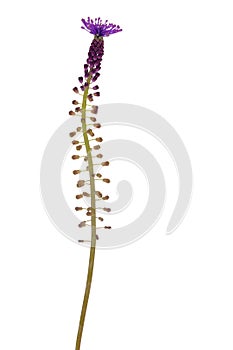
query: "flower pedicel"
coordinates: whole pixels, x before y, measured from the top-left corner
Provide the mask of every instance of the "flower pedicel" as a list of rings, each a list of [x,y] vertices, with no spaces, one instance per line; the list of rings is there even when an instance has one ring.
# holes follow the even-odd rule
[[[83,26],[81,27],[94,36],[88,53],[88,57],[84,66],[84,74],[78,78],[79,83],[79,87],[74,87],[73,90],[77,97],[72,102],[74,107],[69,113],[70,116],[75,116],[80,117],[80,124],[75,131],[71,131],[69,135],[72,139],[72,143],[77,151],[72,157],[73,161],[82,158],[87,162],[86,170],[82,170],[76,169],[72,171],[75,176],[80,176],[83,171],[88,171],[89,175],[89,180],[78,179],[77,184],[77,188],[85,190],[75,196],[78,201],[85,197],[90,197],[91,206],[87,207],[79,206],[75,207],[75,211],[86,211],[87,218],[80,223],[78,229],[81,229],[88,225],[91,227],[91,240],[79,240],[80,243],[86,242],[90,242],[90,251],[89,262],[86,285],[81,313],[80,318],[75,350],[80,350],[83,329],[92,280],[95,255],[96,241],[99,237],[96,233],[96,229],[111,229],[111,226],[105,226],[97,227],[96,222],[103,222],[103,217],[96,217],[96,209],[100,209],[104,212],[109,212],[112,210],[106,207],[100,208],[96,206],[96,202],[100,200],[109,200],[109,195],[103,196],[101,192],[96,189],[96,181],[102,181],[107,184],[111,181],[107,178],[103,178],[101,173],[95,173],[95,165],[109,166],[109,161],[105,160],[102,161],[103,156],[99,151],[101,148],[100,144],[104,140],[100,137],[96,137],[93,130],[98,129],[102,126],[97,121],[98,105],[92,104],[96,97],[100,97],[99,87],[96,82],[100,76],[101,64],[104,53],[104,37],[123,31],[120,27],[107,21],[103,22],[99,17],[92,21],[89,16],[87,20],[82,19]],[[82,142],[75,139],[77,132],[82,132],[83,140]],[[100,163],[93,160],[93,158],[100,160]],[[81,154],[84,150],[85,154]]]

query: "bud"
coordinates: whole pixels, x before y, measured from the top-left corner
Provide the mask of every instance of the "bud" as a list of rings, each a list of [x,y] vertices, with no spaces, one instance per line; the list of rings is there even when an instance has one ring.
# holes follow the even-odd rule
[[[90,93],[87,97],[87,98],[91,103],[93,100],[93,95],[91,94]]]
[[[97,142],[102,142],[104,140],[102,139],[104,138],[98,137],[96,139]]]
[[[100,128],[101,126],[101,124],[99,123],[95,123],[92,125],[96,128]]]
[[[76,195],[76,199],[80,199],[83,198],[83,194],[78,194],[80,195]]]
[[[101,217],[99,217],[97,218],[101,221],[105,220]]]
[[[94,135],[93,131],[90,129],[88,129],[87,132],[89,135],[93,137]]]
[[[83,77],[78,77],[79,82],[82,84],[83,82]]]
[[[101,178],[103,176],[99,173],[98,173],[95,175],[99,178]]]
[[[75,88],[74,86],[73,91],[78,94],[79,92],[78,88],[76,86]]]
[[[109,198],[109,196],[107,195],[101,198],[104,200],[108,200]]]
[[[79,144],[79,141],[75,140],[73,140],[72,143],[74,145]]]
[[[111,212],[111,208],[105,208],[107,207],[103,208],[103,210],[107,212]]]
[[[75,112],[71,110],[70,112],[69,110],[69,115],[74,116],[75,114]]]
[[[70,132],[69,135],[70,137],[74,137],[76,134],[75,130],[74,132]]]
[[[81,171],[79,170],[74,170],[73,173],[75,175],[79,174]]]
[[[76,145],[76,150],[78,150],[78,151],[82,149],[82,145],[78,145],[77,147]]]
[[[81,111],[81,107],[76,107],[75,110],[76,114],[77,113]]]
[[[106,183],[110,183],[110,179],[105,178],[102,180]]]
[[[90,117],[90,120],[94,122],[96,122],[97,119],[94,117]]]
[[[111,226],[104,226],[105,229],[111,229]]]
[[[102,158],[104,156],[101,154],[97,154],[96,157],[98,158]]]
[[[97,197],[102,198],[102,193],[100,191],[96,191],[95,193]]]
[[[92,95],[99,97],[100,96],[100,92],[96,92]]]
[[[81,207],[75,207],[75,210],[78,211],[83,210],[83,208]]]
[[[104,161],[106,162],[102,162],[101,165],[104,166],[109,166],[110,162],[109,164],[109,161]]]
[[[76,100],[74,100],[73,99],[72,104],[77,105],[80,103]]]
[[[100,75],[101,74],[97,72],[94,76],[93,78],[92,76],[92,82],[95,82],[98,78]]]
[[[97,145],[93,147],[94,150],[98,150],[102,147],[99,145]]]
[[[77,225],[81,228],[85,226],[86,226],[86,221],[83,221],[79,223],[81,224]]]
[[[81,157],[78,155],[72,155],[72,159],[75,160],[75,159],[79,159]]]
[[[92,106],[92,108],[91,113],[96,114],[98,113],[98,106],[94,106],[96,105]]]
[[[83,180],[79,180],[77,184],[77,187],[83,187],[85,185],[85,181]]]
[[[83,192],[83,196],[90,197],[90,194],[86,192]]]
[[[77,129],[77,132],[80,132],[82,129],[82,127],[77,127],[76,131]]]

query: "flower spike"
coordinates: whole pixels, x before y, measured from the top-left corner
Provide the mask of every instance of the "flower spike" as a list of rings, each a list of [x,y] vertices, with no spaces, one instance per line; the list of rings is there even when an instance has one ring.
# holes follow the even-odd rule
[[[103,154],[98,152],[102,147],[98,144],[103,142],[103,138],[98,135],[99,130],[101,126],[97,119],[98,115],[98,106],[92,103],[97,97],[101,96],[100,89],[96,82],[100,76],[101,65],[104,54],[104,38],[122,31],[119,25],[112,24],[107,21],[103,22],[100,18],[91,19],[89,16],[87,20],[82,19],[82,28],[94,36],[89,49],[87,58],[83,66],[83,74],[77,77],[77,81],[78,85],[73,88],[73,91],[76,95],[72,102],[73,107],[68,114],[78,120],[80,124],[75,127],[75,130],[70,131],[69,136],[76,152],[71,157],[72,160],[83,160],[87,165],[80,169],[76,164],[73,174],[77,180],[76,186],[81,192],[73,196],[79,201],[77,206],[73,209],[80,214],[85,215],[85,219],[78,224],[79,228],[91,227],[91,237],[88,239],[79,239],[78,243],[90,243],[90,254],[87,279],[76,342],[75,350],[80,350],[84,323],[92,280],[96,244],[96,240],[101,239],[96,233],[96,229],[111,229],[111,226],[104,226],[98,227],[96,220],[103,221],[104,219],[100,216],[96,216],[99,209],[106,213],[110,213],[111,209],[105,206],[97,207],[97,202],[102,203],[109,199],[109,195],[103,195],[100,191],[96,190],[97,181],[101,181],[106,184],[110,184],[110,179],[104,177],[101,173],[97,172],[96,166],[108,167],[111,162],[104,160],[102,162]],[[82,206],[82,200],[87,200],[89,206]],[[80,178],[80,175],[86,172],[87,176],[85,179]]]

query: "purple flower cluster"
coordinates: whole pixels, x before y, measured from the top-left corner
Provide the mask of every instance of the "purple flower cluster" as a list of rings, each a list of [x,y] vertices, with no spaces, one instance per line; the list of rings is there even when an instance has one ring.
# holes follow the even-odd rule
[[[101,63],[104,53],[104,42],[102,38],[94,38],[89,49],[88,56],[87,61],[86,59],[86,64],[84,64],[84,78],[83,77],[79,77],[79,82],[82,84],[80,88],[83,92],[88,86],[87,79],[91,77],[91,81],[89,82],[94,82],[99,78],[100,74],[99,72],[101,68]],[[97,85],[93,87],[94,90],[98,90],[98,85]],[[85,83],[83,84],[84,80],[85,77]]]
[[[101,37],[105,37],[122,31],[122,30],[119,25],[111,24],[113,23],[108,23],[108,20],[104,21],[106,22],[104,24],[100,18],[95,18],[95,21],[89,17],[88,18],[87,20],[83,19],[82,18],[82,23],[85,25],[81,27],[81,28],[96,36]]]
[[[84,66],[84,75],[79,77],[78,80],[81,85],[80,86],[81,91],[85,91],[91,87],[93,92],[88,95],[87,98],[89,102],[93,102],[94,98],[100,96],[100,92],[95,90],[99,90],[99,85],[92,85],[98,79],[100,75],[101,63],[104,53],[104,41],[103,37],[122,31],[118,25],[111,24],[107,21],[103,24],[101,18],[96,18],[94,22],[89,16],[87,20],[81,19],[85,27],[80,27],[95,35],[88,52],[88,57]],[[75,112],[80,112],[81,108],[76,106],[75,111],[69,111],[69,115],[75,115]],[[92,113],[96,114],[98,106],[93,106]],[[73,90],[76,94],[79,94],[79,91],[78,87],[74,87]],[[79,101],[73,100],[73,105],[78,105]]]

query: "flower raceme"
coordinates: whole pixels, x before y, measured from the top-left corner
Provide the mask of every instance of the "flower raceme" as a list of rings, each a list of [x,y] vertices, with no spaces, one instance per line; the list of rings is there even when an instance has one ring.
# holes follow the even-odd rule
[[[73,174],[79,178],[76,185],[81,192],[75,196],[78,201],[85,199],[90,201],[87,206],[83,206],[79,205],[75,207],[75,212],[86,211],[87,218],[79,223],[77,230],[87,226],[91,226],[91,236],[89,240],[83,239],[79,240],[79,243],[90,243],[90,253],[86,285],[80,319],[75,350],[80,350],[83,330],[93,273],[96,243],[99,238],[97,234],[97,229],[111,229],[111,226],[105,226],[97,227],[96,223],[104,221],[102,217],[97,215],[97,210],[108,213],[112,210],[104,206],[97,206],[97,201],[108,201],[109,195],[104,195],[98,190],[96,190],[96,184],[100,181],[107,184],[111,181],[95,169],[95,167],[105,167],[109,166],[109,160],[103,160],[103,154],[98,152],[101,148],[100,144],[104,140],[99,136],[96,137],[95,132],[101,128],[101,124],[97,122],[98,106],[92,103],[96,97],[100,97],[99,86],[96,82],[100,76],[101,64],[104,53],[104,38],[122,31],[119,26],[105,21],[104,24],[100,18],[93,20],[89,16],[87,20],[82,19],[83,26],[81,28],[94,35],[93,39],[90,46],[87,59],[84,65],[84,74],[78,78],[79,86],[72,89],[76,95],[76,99],[72,100],[73,110],[69,111],[69,115],[80,118],[80,124],[76,129],[69,134],[76,151],[72,158],[76,163],[81,157],[87,165],[86,168],[73,170]],[[82,172],[87,172],[89,176],[87,180],[82,179]],[[77,133],[82,133],[82,140],[77,139]],[[79,102],[80,96],[82,100]]]
[[[76,151],[82,152],[84,150],[86,154],[74,154],[71,159],[76,160],[81,158],[88,163],[86,170],[75,169],[72,174],[80,176],[83,171],[89,172],[89,180],[79,179],[77,183],[78,188],[89,186],[88,192],[85,191],[77,195],[75,199],[83,199],[87,192],[91,200],[91,206],[87,208],[86,216],[92,216],[91,224],[92,229],[96,230],[96,200],[106,200],[110,197],[107,195],[99,197],[100,192],[95,190],[96,181],[102,181],[109,184],[110,179],[104,178],[99,172],[95,173],[95,166],[107,167],[110,162],[105,160],[99,163],[93,162],[94,158],[100,159],[104,155],[93,153],[101,149],[100,145],[92,144],[92,142],[100,143],[104,140],[100,137],[95,137],[94,129],[99,129],[102,125],[97,122],[97,118],[92,115],[98,115],[98,106],[92,103],[96,97],[100,97],[99,86],[96,82],[100,76],[101,64],[104,53],[104,37],[123,31],[120,27],[107,21],[103,22],[99,17],[92,21],[89,16],[87,20],[82,19],[83,26],[80,28],[84,29],[94,36],[89,49],[88,56],[84,65],[84,74],[78,77],[79,86],[72,88],[78,98],[83,98],[80,103],[77,97],[72,102],[75,108],[69,112],[69,115],[80,117],[81,125],[74,131],[69,134],[72,139],[72,143],[75,147]],[[76,140],[77,132],[82,132],[83,136],[83,142]],[[79,228],[86,226],[86,220],[79,223]],[[105,226],[101,228],[110,228],[110,226]],[[105,211],[106,208],[97,208]],[[99,237],[95,234],[96,240]],[[110,208],[106,211],[110,212]],[[79,241],[84,243],[84,240]]]
[[[102,23],[102,20],[100,18],[96,18],[94,22],[89,16],[87,20],[81,19],[85,27],[80,28],[84,29],[95,36],[89,48],[88,57],[84,66],[84,75],[79,77],[78,80],[80,84],[80,90],[83,92],[91,86],[91,84],[96,82],[100,75],[99,71],[101,70],[101,62],[103,58],[104,52],[104,42],[103,37],[109,36],[122,31],[119,26],[108,22]],[[89,102],[93,102],[93,96],[97,97],[100,96],[100,92],[98,90],[100,86],[96,85],[91,87],[95,91],[93,94],[89,94],[88,97]],[[79,88],[75,87],[73,92],[79,93]],[[71,111],[70,110],[70,115],[75,115],[75,112]],[[79,112],[80,110],[78,106],[75,111]],[[74,100],[73,103],[78,105],[78,102]]]

